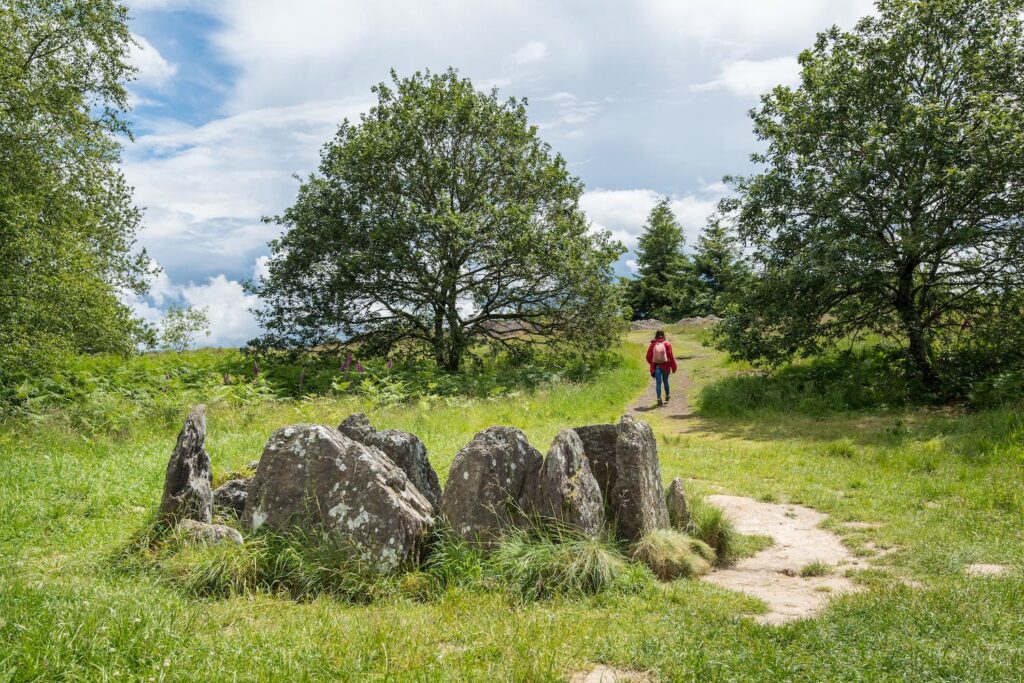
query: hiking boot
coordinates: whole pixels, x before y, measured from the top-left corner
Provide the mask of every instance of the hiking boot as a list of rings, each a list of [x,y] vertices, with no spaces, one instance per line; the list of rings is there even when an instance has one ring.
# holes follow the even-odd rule
[[[659,407],[663,406],[663,401],[659,398],[657,401],[658,408]]]
[[[668,401],[669,403],[670,397],[667,393],[664,400],[664,401],[667,405]]]

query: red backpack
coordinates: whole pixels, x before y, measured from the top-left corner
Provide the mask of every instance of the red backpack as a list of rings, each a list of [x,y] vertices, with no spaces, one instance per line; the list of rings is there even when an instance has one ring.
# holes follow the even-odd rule
[[[652,363],[655,365],[662,365],[668,363],[669,359],[664,340],[660,340],[655,342],[652,354]]]

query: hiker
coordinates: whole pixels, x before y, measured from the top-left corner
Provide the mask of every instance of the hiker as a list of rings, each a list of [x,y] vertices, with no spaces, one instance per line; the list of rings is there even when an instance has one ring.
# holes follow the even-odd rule
[[[677,371],[677,366],[671,344],[667,341],[663,330],[657,330],[654,338],[651,342],[647,351],[646,358],[650,368],[651,377],[656,380],[657,405],[662,407],[662,385],[664,385],[664,404],[670,400],[669,375]]]

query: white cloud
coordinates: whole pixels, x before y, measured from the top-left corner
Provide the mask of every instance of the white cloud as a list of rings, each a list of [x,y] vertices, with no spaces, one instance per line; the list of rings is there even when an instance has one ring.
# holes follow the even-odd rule
[[[135,83],[142,86],[157,88],[163,88],[171,81],[177,72],[177,66],[164,58],[160,53],[150,42],[140,35],[133,34],[132,37],[135,42],[130,48],[129,60],[138,70]]]
[[[292,174],[310,172],[318,161],[318,151],[345,117],[354,117],[369,106],[368,99],[356,100],[313,101],[303,105],[255,110],[223,118],[195,127],[161,121],[153,122],[159,132],[143,134],[127,149],[123,166],[128,181],[135,186],[136,203],[147,208],[140,240],[150,250],[156,259],[175,272],[186,270],[197,278],[197,269],[213,272],[234,272],[247,267],[267,242],[278,234],[278,226],[261,223],[261,216],[277,214],[293,202],[297,188]]]
[[[257,296],[245,293],[240,281],[231,279],[222,274],[210,277],[201,283],[178,284],[171,281],[164,271],[150,277],[150,291],[144,296],[129,294],[122,297],[135,316],[158,328],[167,308],[172,304],[176,304],[206,309],[210,325],[210,335],[197,338],[196,345],[219,347],[241,346],[260,334],[260,327],[250,310],[259,304]],[[266,271],[266,257],[257,260],[253,266],[253,275],[258,277]]]
[[[615,238],[624,243],[631,251],[634,247],[650,212],[663,195],[651,189],[634,189],[630,190],[596,190],[586,192],[581,199],[581,206],[595,228],[608,229]],[[718,201],[725,194],[725,187],[720,183],[703,186],[697,194],[670,197],[670,207],[683,228],[688,244],[693,245],[708,218],[714,211]]]
[[[692,91],[704,91],[725,90],[743,97],[758,96],[779,85],[795,85],[799,83],[800,75],[800,67],[795,57],[783,57],[759,61],[739,60],[725,64],[715,79],[711,81],[689,86]]]
[[[546,43],[539,41],[529,41],[513,53],[507,58],[507,62],[514,66],[524,66],[544,61],[549,55],[549,49]]]

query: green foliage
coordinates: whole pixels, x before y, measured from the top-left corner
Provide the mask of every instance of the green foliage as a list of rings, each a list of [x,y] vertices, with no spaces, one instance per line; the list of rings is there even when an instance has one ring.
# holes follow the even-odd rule
[[[712,564],[716,559],[715,551],[704,542],[674,530],[666,529],[659,529],[647,533],[633,545],[631,556],[637,561],[649,567],[656,577],[663,581],[700,576],[709,572]]]
[[[122,114],[129,104],[124,84],[135,73],[127,58],[132,39],[127,26],[127,10],[113,0],[13,0],[0,5],[0,169],[0,386],[10,386],[33,374],[57,367],[69,354],[104,351],[128,354],[150,334],[119,300],[121,291],[143,291],[149,263],[144,253],[132,254],[140,215],[119,169],[120,137],[130,133]]]
[[[208,307],[197,308],[190,306],[171,305],[163,317],[160,326],[159,340],[162,348],[182,352],[190,348],[197,334],[210,335]]]
[[[481,346],[493,349],[578,342],[597,350],[607,349],[621,330],[623,317],[610,267],[623,250],[606,232],[592,232],[578,204],[583,187],[528,122],[525,101],[499,99],[496,91],[481,93],[452,69],[439,74],[421,73],[373,88],[378,103],[355,124],[344,120],[334,140],[324,146],[320,170],[304,181],[295,204],[274,220],[285,228],[284,236],[273,242],[267,277],[249,287],[264,300],[259,316],[268,333],[257,343],[262,348],[309,348],[345,340],[360,344],[365,356],[385,355],[394,348],[425,352],[450,373],[461,369],[468,352]]]
[[[377,409],[415,402],[449,401],[475,397],[492,398],[563,382],[591,382],[622,363],[619,355],[611,353],[575,354],[538,351],[525,356],[521,354],[478,359],[473,371],[451,376],[429,361],[409,361],[395,366],[377,361],[340,363],[335,357],[311,354],[294,358],[285,355],[265,356],[255,360],[237,351],[208,349],[182,353],[149,353],[126,359],[120,356],[100,355],[70,358],[56,371],[26,379],[9,388],[0,387],[0,414],[35,420],[53,417],[87,433],[123,431],[148,416],[177,420],[182,407],[199,403],[251,406],[287,399],[336,396],[359,397]]]
[[[692,277],[684,278],[692,283],[688,288],[681,281],[679,291],[691,290],[690,316],[724,315],[729,302],[738,299],[750,276],[750,271],[742,252],[737,238],[721,218],[711,218],[699,237],[692,260]]]
[[[757,276],[725,323],[720,347],[743,359],[776,365],[800,354],[816,354],[839,341],[869,333],[883,334],[903,346],[911,376],[933,391],[941,392],[941,375],[953,368],[939,366],[935,346],[955,342],[988,320],[1012,315],[1003,296],[1019,294],[1024,284],[1024,234],[1019,220],[1024,211],[1024,38],[1021,0],[880,0],[877,15],[861,20],[852,32],[829,29],[800,58],[802,78],[798,88],[776,87],[752,114],[755,132],[767,148],[755,158],[766,167],[761,173],[736,181],[737,197],[722,204],[754,251]]]
[[[857,349],[827,354],[804,363],[790,365],[772,372],[740,372],[703,388],[695,397],[702,414],[719,417],[748,415],[760,412],[778,412],[820,415],[847,411],[904,406],[919,394],[907,377],[900,350],[879,348]]]

